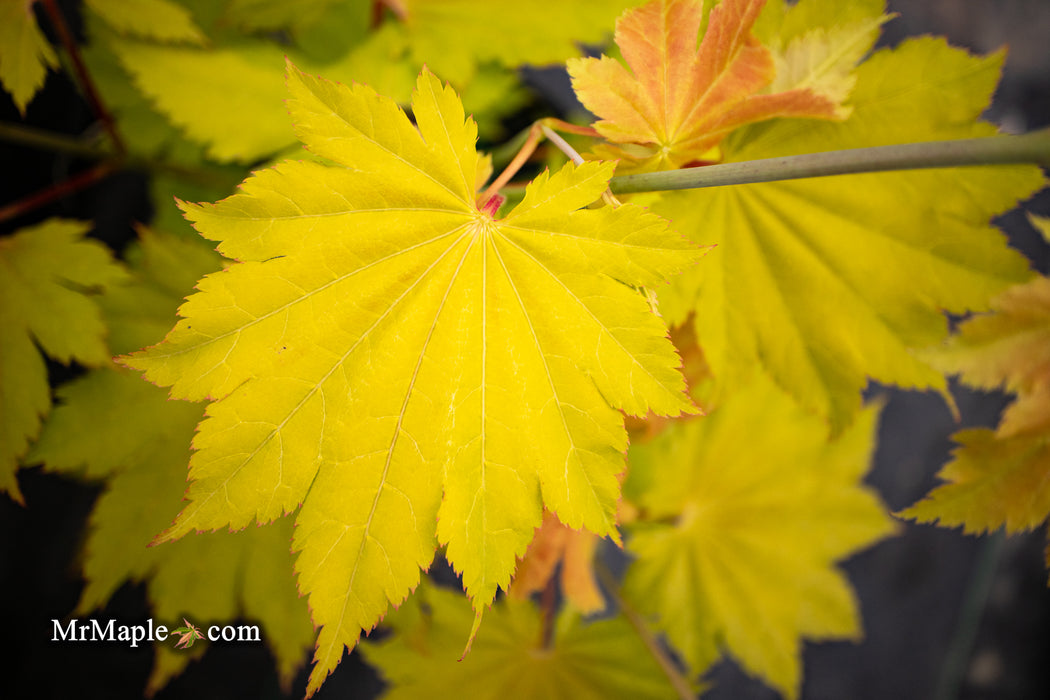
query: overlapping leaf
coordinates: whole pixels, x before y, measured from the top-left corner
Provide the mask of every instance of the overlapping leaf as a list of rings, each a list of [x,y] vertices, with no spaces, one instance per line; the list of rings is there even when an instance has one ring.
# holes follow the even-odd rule
[[[214,205],[183,205],[199,230],[239,264],[202,279],[165,342],[126,360],[181,398],[213,398],[194,444],[188,505],[162,539],[171,540],[191,531],[269,521],[301,505],[295,536],[300,581],[321,631],[309,691],[315,690],[357,638],[415,586],[434,554],[436,533],[480,613],[509,578],[540,520],[544,504],[569,526],[612,537],[626,437],[620,412],[673,414],[691,410],[665,329],[632,285],[653,286],[698,258],[698,251],[666,228],[666,222],[631,205],[580,211],[603,193],[613,166],[591,163],[536,178],[518,207],[499,220],[474,204],[478,166],[474,128],[454,93],[425,71],[411,105],[418,129],[393,102],[360,85],[345,87],[289,69],[290,109],[299,137],[311,150],[342,167],[290,161],[246,180],[242,193]]]
[[[33,0],[8,1],[0,4],[0,83],[11,95],[18,110],[24,115],[28,104],[44,83],[48,68],[58,68],[58,57],[38,26],[33,9]]]
[[[1017,400],[1006,409],[997,430],[971,429],[958,432],[953,438],[961,445],[939,475],[947,483],[934,489],[925,499],[902,513],[923,522],[938,522],[945,526],[962,526],[965,532],[987,532],[1003,527],[1010,533],[1036,528],[1050,517],[1050,278],[1039,277],[1029,283],[1011,288],[992,301],[993,312],[965,320],[949,344],[933,353],[934,361],[949,372],[959,373],[965,384],[984,389],[1005,389],[1017,394]]]
[[[403,104],[408,101],[419,66],[439,67],[441,75],[454,80],[470,113],[508,114],[521,104],[520,82],[512,71],[521,63],[553,63],[578,53],[575,41],[600,39],[616,14],[629,0],[606,3],[568,2],[526,13],[519,5],[517,23],[504,22],[505,8],[477,0],[395,3],[401,14],[370,28],[371,4],[320,2],[294,4],[252,1],[232,3],[211,32],[217,36],[209,46],[173,46],[127,37],[105,37],[138,88],[158,110],[191,139],[206,145],[208,157],[224,162],[252,163],[271,156],[294,144],[286,114],[272,108],[285,96],[281,77],[286,55],[302,67],[342,81],[363,83]],[[255,28],[291,27],[296,43],[291,46],[262,37],[232,36],[229,23]],[[254,7],[260,12],[253,22],[249,17]],[[485,128],[496,130],[495,118]]]
[[[163,41],[202,44],[205,40],[204,34],[195,24],[191,14],[185,7],[169,0],[86,0],[85,4],[119,32]]]
[[[774,57],[750,32],[766,0],[724,0],[710,11],[705,32],[697,48],[697,37],[704,17],[700,0],[656,0],[624,15],[616,24],[616,41],[631,71],[610,57],[569,60],[568,67],[577,96],[588,109],[601,118],[594,126],[606,139],[619,144],[638,144],[646,149],[616,149],[612,152],[628,159],[624,171],[673,169],[701,159],[731,131],[745,124],[781,116],[830,119],[845,116],[840,103],[846,92],[835,83],[830,91],[820,80],[788,80],[789,89],[763,93],[776,78]]]
[[[558,617],[548,643],[544,637],[542,613],[530,602],[505,601],[495,604],[470,653],[460,662],[461,641],[470,628],[473,615],[462,595],[433,586],[421,587],[401,609],[387,618],[396,635],[378,644],[362,644],[361,651],[392,686],[383,696],[386,700],[425,700],[449,695],[480,700],[520,699],[525,700],[627,700],[661,700],[674,697],[676,693],[635,631],[621,617],[585,624],[576,613],[564,612]]]
[[[130,371],[109,364],[57,389],[58,404],[26,459],[52,471],[105,480],[107,488],[92,510],[82,565],[86,584],[75,612],[82,615],[104,606],[119,587],[129,580],[145,582],[154,619],[171,623],[187,615],[198,620],[232,620],[241,615],[261,624],[265,641],[273,649],[282,681],[288,686],[315,637],[306,606],[295,589],[290,548],[292,526],[289,521],[239,533],[219,533],[192,537],[157,548],[148,545],[178,511],[185,485],[192,437],[204,411],[201,405],[167,400],[166,392],[143,381]],[[144,231],[132,265],[134,282],[110,287],[100,299],[114,352],[128,351],[159,339],[170,326],[176,305],[200,275],[219,266],[217,256],[198,243]],[[191,653],[174,652],[168,644],[159,644],[146,691],[152,694],[208,648],[196,645]]]
[[[862,175],[702,190],[666,195],[654,206],[697,242],[717,244],[713,262],[701,274],[684,274],[660,295],[660,309],[669,322],[678,324],[694,313],[697,333],[714,374],[726,388],[738,385],[757,362],[807,407],[829,417],[833,430],[841,430],[860,407],[860,392],[868,378],[909,387],[947,390],[944,376],[913,352],[946,338],[948,326],[941,312],[985,308],[991,296],[1030,276],[1027,261],[987,222],[1045,184],[1038,168],[1019,166]],[[928,37],[879,52],[858,68],[852,116],[842,123],[781,120],[738,130],[722,146],[727,161],[742,161],[833,149],[994,135],[994,126],[975,122],[995,88],[1002,55],[978,58]]]
[[[100,243],[83,238],[90,226],[82,222],[52,219],[0,239],[0,346],[0,489],[22,501],[15,475],[19,459],[40,430],[41,420],[51,409],[51,401],[45,364],[37,346],[50,357],[65,364],[75,361],[86,366],[96,366],[110,361],[105,341],[105,329],[95,298],[98,292],[125,279],[126,274]]]
[[[402,17],[415,63],[426,65],[454,83],[469,81],[479,62],[488,60],[512,67],[527,64],[540,66],[557,63],[579,54],[580,43],[598,43],[604,40],[616,17],[626,8],[638,4],[640,0],[605,0],[598,2],[579,0],[552,3],[541,0],[521,0],[513,5],[513,21],[508,21],[508,6],[486,0],[391,0],[390,4]]]
[[[800,655],[802,639],[856,639],[862,634],[852,588],[833,563],[893,532],[893,525],[875,495],[861,484],[873,446],[877,410],[868,408],[848,431],[829,444],[821,420],[805,413],[761,375],[704,418],[674,425],[650,443],[632,446],[625,495],[639,510],[639,518],[628,530],[628,550],[636,557],[625,578],[625,593],[640,610],[650,613],[695,674],[703,671],[724,650],[789,698],[798,697],[801,671]]]
[[[547,512],[526,553],[516,569],[512,586],[508,591],[508,596],[513,599],[522,600],[549,585],[557,569],[560,573],[558,580],[561,592],[567,602],[580,612],[586,614],[599,612],[605,608],[605,600],[595,578],[593,566],[598,540],[592,533],[572,529],[565,526],[551,513]]]

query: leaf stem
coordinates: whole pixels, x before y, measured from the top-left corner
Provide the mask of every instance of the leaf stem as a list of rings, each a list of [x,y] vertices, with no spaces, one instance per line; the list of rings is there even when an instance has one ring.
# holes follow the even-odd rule
[[[986,165],[1031,164],[1050,166],[1050,128],[1021,135],[1007,135],[981,138],[904,144],[844,150],[774,158],[613,177],[608,187],[615,194],[712,187],[883,171]]]
[[[535,122],[529,130],[527,138],[517,153],[511,161],[495,180],[478,196],[476,201],[482,208],[486,207],[488,202],[505,186],[528,160],[536,149],[542,135],[540,128],[540,122]]]
[[[973,568],[966,594],[959,615],[955,633],[950,641],[934,696],[934,700],[956,700],[972,653],[982,615],[986,607],[1005,540],[1004,532],[1000,530],[984,538]]]
[[[102,159],[113,158],[117,155],[101,146],[88,141],[70,136],[24,125],[7,122],[0,122],[0,140],[14,144],[77,156],[90,159]]]
[[[114,164],[104,162],[66,179],[56,183],[0,208],[0,222],[8,221],[28,212],[74,193],[100,181],[118,169]]]
[[[546,118],[534,122],[526,132],[522,144],[513,158],[500,174],[476,199],[479,206],[485,208],[490,200],[506,185],[528,160],[536,150],[542,137],[546,136],[571,158],[582,160],[578,153],[552,130],[557,129],[565,132],[597,137],[598,133],[591,128],[572,124],[556,118]]]
[[[594,569],[603,586],[658,664],[671,684],[680,700],[695,700],[696,695],[690,683],[667,654],[639,612],[632,607],[621,595],[618,582],[603,562],[596,559],[594,563]]]
[[[543,134],[576,165],[581,165],[584,161],[583,157],[562,137],[545,124],[540,126]]]
[[[122,155],[126,153],[126,147],[116,128],[115,120],[112,115],[105,107],[83,60],[76,42],[64,18],[56,0],[43,0],[43,4],[52,24],[73,64],[74,72],[89,104],[93,112],[101,122],[117,154]]]
[[[557,582],[555,577],[552,574],[548,579],[541,596],[542,623],[540,644],[542,649],[551,649],[554,638],[554,623],[557,603],[556,588]]]
[[[0,141],[107,162],[114,169],[142,170],[149,172],[161,172],[209,187],[224,188],[232,187],[235,183],[213,170],[181,165],[165,161],[128,155],[121,156],[101,145],[66,135],[8,122],[0,122]]]

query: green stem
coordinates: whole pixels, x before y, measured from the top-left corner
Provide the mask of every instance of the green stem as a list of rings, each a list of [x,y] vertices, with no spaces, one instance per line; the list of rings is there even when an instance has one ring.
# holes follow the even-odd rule
[[[904,144],[817,153],[614,177],[609,181],[609,189],[615,194],[711,187],[882,171],[968,166],[1018,164],[1026,163],[1050,166],[1050,128],[1022,135]]]
[[[594,569],[604,588],[632,627],[666,676],[680,700],[695,700],[696,694],[686,677],[682,675],[676,664],[667,654],[639,612],[634,609],[620,594],[618,582],[603,562],[595,560]]]
[[[163,173],[205,186],[219,188],[229,188],[233,183],[229,182],[229,178],[213,170],[181,165],[165,161],[128,155],[121,155],[94,142],[8,122],[0,122],[0,141],[67,154],[87,159],[99,160],[109,164],[115,169],[124,169]]]
[[[113,116],[106,108],[80,53],[79,48],[58,5],[56,0],[43,0],[43,6],[73,65],[73,72],[93,112],[102,124],[118,154],[125,154],[126,148],[117,128]]]
[[[6,122],[0,122],[0,140],[24,146],[98,160],[116,158],[117,154],[98,145],[94,142],[90,142],[69,136],[18,124]]]
[[[967,665],[971,658],[980,624],[994,580],[1005,539],[1005,533],[1001,530],[984,538],[971,574],[965,597],[959,614],[955,633],[950,641],[933,700],[957,700],[967,669]]]

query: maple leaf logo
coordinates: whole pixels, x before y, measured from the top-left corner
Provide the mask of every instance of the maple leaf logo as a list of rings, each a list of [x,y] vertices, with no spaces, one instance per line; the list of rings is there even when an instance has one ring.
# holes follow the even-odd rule
[[[185,618],[183,618],[184,626],[172,630],[172,634],[179,635],[179,639],[176,643],[176,648],[185,649],[192,647],[196,640],[203,640],[203,635],[200,630]]]
[[[160,542],[197,530],[269,521],[301,506],[294,538],[300,589],[309,594],[314,621],[320,628],[311,694],[351,646],[415,586],[441,543],[473,601],[478,617],[509,578],[548,508],[566,525],[618,540],[616,506],[627,441],[621,411],[636,415],[693,412],[666,329],[637,287],[653,287],[698,259],[702,250],[668,230],[666,221],[634,205],[585,209],[604,193],[614,164],[592,162],[537,177],[515,209],[500,220],[476,204],[476,129],[454,92],[424,69],[412,102],[414,125],[396,103],[361,85],[345,86],[303,74],[289,65],[289,105],[300,140],[335,166],[291,161],[256,174],[242,185],[243,192],[213,205],[180,204],[200,232],[236,263],[199,281],[197,292],[180,309],[181,321],[162,343],[123,360],[183,399],[213,399],[195,439],[187,506]]]

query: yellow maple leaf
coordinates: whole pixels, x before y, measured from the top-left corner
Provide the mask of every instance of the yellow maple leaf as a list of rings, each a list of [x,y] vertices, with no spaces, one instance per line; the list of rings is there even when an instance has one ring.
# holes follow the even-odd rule
[[[627,13],[617,22],[615,39],[631,72],[611,57],[570,59],[568,67],[577,96],[588,109],[601,118],[594,126],[601,135],[615,143],[645,145],[643,149],[617,149],[612,152],[631,161],[624,171],[678,168],[701,159],[730,132],[745,124],[781,116],[833,119],[844,116],[836,102],[806,86],[774,93],[762,93],[775,79],[775,62],[772,54],[750,32],[766,0],[725,0],[711,10],[699,48],[696,41],[703,17],[700,0],[656,0]]]
[[[537,177],[518,206],[501,219],[476,204],[476,129],[453,91],[424,70],[412,102],[414,124],[394,102],[361,85],[345,86],[288,69],[289,103],[298,136],[314,152],[338,165],[289,161],[248,178],[241,193],[213,205],[181,204],[200,232],[237,264],[203,279],[179,313],[183,317],[163,343],[124,360],[183,399],[213,399],[196,437],[187,506],[161,540],[198,530],[269,521],[301,505],[294,539],[300,588],[309,595],[314,622],[321,627],[309,689],[312,694],[359,636],[414,587],[435,553],[435,536],[460,572],[478,615],[508,581],[546,507],[571,527],[618,539],[615,516],[627,439],[622,414],[692,412],[665,327],[634,287],[652,286],[698,259],[700,250],[669,231],[665,221],[633,205],[581,210],[602,196],[614,166],[593,162]]]
[[[767,378],[760,374],[702,419],[675,424],[648,444],[631,447],[625,495],[638,508],[637,520],[628,527],[627,549],[635,556],[624,580],[625,595],[643,612],[650,614],[694,673],[702,673],[725,649],[749,672],[758,675],[790,698],[797,697],[801,675],[800,654],[802,639],[859,639],[861,630],[852,589],[834,563],[892,533],[895,528],[875,494],[861,484],[872,451],[878,410],[867,408],[847,431],[829,443],[821,419],[802,411]]]

